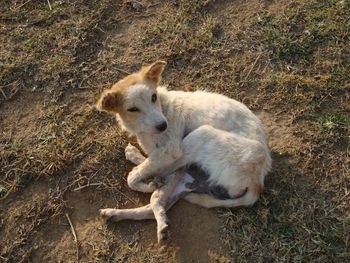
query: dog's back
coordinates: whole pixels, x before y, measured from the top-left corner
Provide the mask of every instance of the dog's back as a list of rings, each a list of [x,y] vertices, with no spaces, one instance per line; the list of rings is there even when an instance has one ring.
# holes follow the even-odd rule
[[[202,91],[191,92],[175,91],[167,91],[165,87],[160,87],[158,90],[164,114],[165,114],[169,122],[173,122],[175,123],[184,120],[185,124],[184,131],[185,135],[203,125],[208,125],[221,130],[227,131],[245,138],[258,141],[267,149],[268,149],[267,143],[264,130],[260,120],[242,103],[219,94]],[[174,124],[175,128],[178,125]]]

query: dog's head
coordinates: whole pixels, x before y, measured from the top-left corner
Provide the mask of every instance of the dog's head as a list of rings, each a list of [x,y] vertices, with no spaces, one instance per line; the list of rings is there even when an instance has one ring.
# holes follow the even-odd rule
[[[102,94],[96,105],[97,109],[118,115],[122,123],[127,130],[134,134],[138,134],[142,133],[153,134],[161,133],[167,129],[167,121],[162,112],[161,105],[157,93],[157,88],[160,82],[162,73],[166,64],[164,61],[158,61],[150,65],[142,67],[139,72],[129,75],[112,86],[112,88],[105,90]]]

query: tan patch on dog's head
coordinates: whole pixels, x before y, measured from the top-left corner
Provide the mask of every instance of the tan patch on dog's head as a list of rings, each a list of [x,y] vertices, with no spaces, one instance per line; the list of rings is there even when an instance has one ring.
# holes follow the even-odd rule
[[[99,99],[96,104],[96,108],[101,111],[111,112],[116,113],[118,112],[118,109],[121,103],[122,96],[118,91],[106,90],[105,90]]]
[[[121,113],[121,107],[123,103],[123,99],[129,88],[137,84],[144,84],[152,88],[156,89],[161,81],[161,75],[167,62],[161,61],[157,61],[147,66],[143,66],[139,72],[131,74],[114,84],[111,88],[104,91],[99,99],[96,104],[96,108],[101,111],[104,111],[114,113]]]
[[[155,85],[156,88],[159,84],[161,80],[161,75],[165,67],[166,63],[165,61],[157,61],[152,64],[147,66],[142,67],[140,74],[141,74],[143,79],[151,84]]]

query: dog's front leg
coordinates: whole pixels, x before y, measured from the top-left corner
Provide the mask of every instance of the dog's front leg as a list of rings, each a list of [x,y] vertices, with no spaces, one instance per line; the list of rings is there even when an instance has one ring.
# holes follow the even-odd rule
[[[145,162],[146,157],[144,157],[140,151],[134,146],[129,143],[125,149],[125,156],[127,160],[137,165],[141,164],[144,160]]]
[[[154,192],[157,188],[156,184],[152,183],[154,182],[148,183],[142,181],[146,179],[149,177],[145,174],[141,172],[143,168],[144,167],[150,166],[148,157],[147,159],[139,165],[133,168],[131,172],[128,174],[127,181],[129,187],[133,190],[142,192],[146,193],[150,193]]]
[[[175,173],[167,176],[165,179],[165,184],[161,187],[153,192],[150,200],[150,204],[142,207],[127,209],[120,209],[108,208],[100,210],[100,215],[106,220],[118,222],[124,220],[134,220],[155,219],[157,222],[157,233],[158,243],[165,241],[168,237],[168,219],[166,213],[166,211],[182,197],[186,192],[184,187],[179,186],[180,191],[177,189],[184,174],[182,170],[180,170]]]
[[[165,167],[166,167],[173,163],[177,160],[182,156],[182,152],[178,149],[170,152],[168,151],[155,151],[151,153],[149,157],[144,160],[141,164],[133,168],[133,169],[129,174],[127,179],[128,185],[132,190],[148,193],[154,192],[155,189],[157,189],[157,185],[153,182],[149,183],[142,182],[151,176],[156,175]]]

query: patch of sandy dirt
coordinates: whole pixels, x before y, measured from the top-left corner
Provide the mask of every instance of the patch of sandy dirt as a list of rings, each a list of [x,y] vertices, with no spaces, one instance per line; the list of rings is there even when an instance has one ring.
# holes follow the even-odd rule
[[[45,101],[45,96],[39,92],[29,92],[20,96],[15,97],[12,101],[5,104],[1,107],[0,116],[0,121],[2,137],[8,140],[12,140],[18,143],[28,144],[32,142],[33,139],[37,138],[38,134],[40,133],[40,129],[37,128],[38,124],[37,120],[41,116],[44,109]]]

